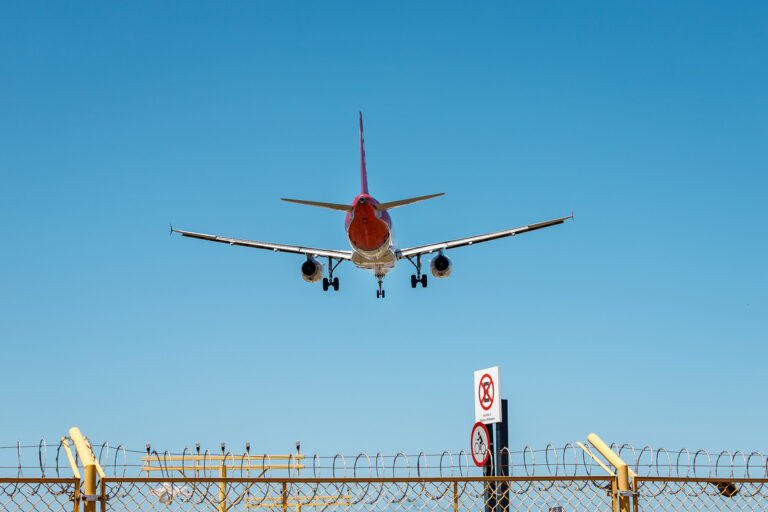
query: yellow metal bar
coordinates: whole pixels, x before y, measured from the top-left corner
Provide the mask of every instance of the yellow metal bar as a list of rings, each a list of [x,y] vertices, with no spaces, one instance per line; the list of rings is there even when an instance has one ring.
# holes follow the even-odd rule
[[[304,459],[305,455],[257,455],[233,456],[229,455],[225,456],[217,455],[197,455],[179,456],[175,455],[171,456],[159,456],[153,455],[151,456],[143,456],[139,459],[144,462],[151,461],[172,461],[176,462],[181,461],[222,461],[226,460],[247,461],[283,460],[300,459]]]
[[[77,427],[72,427],[69,432],[70,436],[76,448],[78,455],[82,462],[84,468],[90,465],[94,466],[96,473],[102,479],[106,477],[89,443]]]
[[[219,512],[227,512],[226,495],[226,482],[222,481],[219,484]],[[220,468],[220,478],[227,478],[227,468],[224,464]]]
[[[62,437],[61,439],[63,447],[65,448],[65,452],[67,456],[70,463],[71,468],[76,479],[81,479],[80,474],[70,449],[69,444],[66,438]]]
[[[615,477],[615,473],[612,471],[601,461],[586,447],[580,442],[575,443],[585,452],[612,477]]]
[[[73,442],[77,451],[79,457],[82,462],[84,471],[84,488],[85,500],[83,508],[84,512],[96,512],[96,501],[91,501],[91,497],[95,496],[97,492],[96,480],[97,474],[95,457],[85,438],[77,427],[72,427],[69,432],[70,438]]]
[[[337,484],[346,483],[350,484],[371,483],[437,483],[444,484],[452,482],[466,483],[497,482],[593,482],[606,484],[610,482],[611,478],[603,476],[533,476],[471,477],[466,476],[462,477],[406,477],[398,478],[388,477],[354,478],[350,477],[344,478],[291,478],[290,481],[294,484],[313,484],[318,483]],[[218,482],[219,477],[209,477],[203,478],[187,477],[167,478],[139,476],[137,477],[110,477],[106,479],[110,483],[143,483],[150,482],[203,483]],[[254,477],[228,477],[227,482],[232,483],[254,483]],[[287,480],[284,478],[261,478],[257,482],[279,485]],[[766,482],[766,479],[730,479],[735,482]],[[642,478],[641,480],[689,481],[691,479],[681,479],[667,478],[663,479],[651,478]],[[722,479],[695,479],[695,481],[722,481]]]
[[[79,512],[80,496],[80,483],[78,482],[75,487],[73,499],[74,503],[74,512]]]
[[[637,476],[633,476],[632,479],[632,490],[634,491],[633,498],[633,510],[635,511],[639,511],[639,492],[637,480]]]
[[[248,466],[238,465],[212,465],[208,466],[204,465],[197,465],[193,466],[145,466],[141,468],[141,471],[188,471],[219,470],[223,467],[233,470],[241,471],[273,469],[277,470],[290,469],[305,469],[305,465],[278,465],[270,466],[252,465]]]
[[[617,466],[617,474],[619,497],[618,495],[619,507],[619,512],[629,512],[629,505],[630,503],[629,496],[620,493],[630,491],[628,466],[625,464]]]
[[[458,512],[459,508],[458,493],[458,483],[454,481],[453,484],[453,496],[454,512]]]
[[[301,506],[308,507],[319,507],[342,506],[351,506],[351,500],[346,502],[314,502],[302,503]],[[272,508],[283,507],[283,503],[279,503],[263,504],[264,503],[251,504],[253,503],[244,505],[248,508]]]
[[[96,512],[96,502],[89,499],[90,497],[95,496],[97,492],[96,479],[97,474],[94,463],[84,467],[84,491],[85,497],[84,508],[84,512]]]
[[[288,496],[287,501],[291,503],[298,501],[317,500],[335,500],[342,499],[351,500],[353,496],[351,495],[345,495],[341,496],[337,495],[327,496],[300,496],[298,497]],[[282,495],[280,496],[271,496],[262,498],[254,497],[249,498],[249,500],[262,502],[265,501],[278,502],[278,501],[282,502]]]
[[[595,433],[591,433],[588,437],[588,441],[609,461],[616,469],[617,484],[618,488],[615,494],[618,508],[618,512],[629,512],[629,506],[630,502],[628,494],[630,490],[629,480],[630,474],[633,478],[637,475],[628,468],[627,464],[600,439]]]
[[[102,512],[106,512],[106,483],[103,477],[100,481],[100,491],[101,489],[100,498],[100,511]]]
[[[594,432],[588,435],[588,440],[609,463],[618,469],[619,465],[626,465],[626,463],[601,440]],[[633,477],[637,476],[635,472],[629,469],[629,476]]]
[[[287,484],[284,480],[282,483],[282,506],[281,508],[283,512],[287,512],[288,505],[287,494]]]

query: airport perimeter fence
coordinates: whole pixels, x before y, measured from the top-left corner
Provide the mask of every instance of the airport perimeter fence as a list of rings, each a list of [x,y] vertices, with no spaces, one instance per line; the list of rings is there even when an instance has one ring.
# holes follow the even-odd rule
[[[558,449],[550,446],[540,451],[528,449],[500,454],[509,457],[508,476],[486,477],[467,458],[466,453],[369,455],[306,457],[298,453],[286,455],[250,455],[250,447],[236,455],[222,447],[218,456],[197,447],[177,453],[119,449],[89,443],[75,428],[55,448],[49,451],[44,442],[37,445],[0,446],[0,510],[12,512],[61,511],[90,512],[101,511],[132,512],[155,511],[243,511],[261,509],[273,512],[375,512],[394,511],[409,512],[614,511],[618,512],[703,510],[712,511],[768,511],[768,461],[761,453],[721,452],[715,455],[700,451],[636,450],[628,445],[604,445],[595,435],[590,436],[591,449],[581,442]],[[7,454],[15,454],[17,464],[9,464]],[[35,455],[23,464],[23,454]]]
[[[768,511],[768,482],[764,479],[735,479],[729,482],[692,479],[638,478],[632,491],[625,497],[618,495],[616,477],[491,477],[387,479],[161,478],[105,478],[99,482],[97,494],[85,495],[79,479],[0,479],[0,509],[11,512],[58,511],[98,511],[135,512],[168,510],[173,511],[244,511],[261,509],[267,512],[310,512],[329,511],[362,512],[391,511],[414,512],[454,512],[467,511],[490,512],[533,511],[555,512],[602,511],[687,511],[691,510],[726,511]],[[622,506],[621,499],[626,499],[629,504]]]

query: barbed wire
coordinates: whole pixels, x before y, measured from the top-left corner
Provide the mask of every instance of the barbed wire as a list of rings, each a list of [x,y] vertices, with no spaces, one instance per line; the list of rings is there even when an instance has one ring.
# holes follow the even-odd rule
[[[299,476],[320,478],[443,477],[480,476],[483,471],[471,462],[471,455],[464,450],[435,453],[420,452],[413,454],[398,452],[392,455],[360,453],[352,455],[289,455],[287,463],[276,469],[269,455],[251,454],[249,443],[244,451],[236,453],[221,446],[222,461],[213,460],[214,453],[209,448],[201,452],[198,443],[193,450],[188,446],[181,452],[155,451],[148,444],[145,450],[128,449],[123,444],[92,443],[94,453],[108,477],[138,476],[149,464],[159,468],[163,476],[185,476],[185,471],[170,471],[169,457],[189,457],[190,463],[198,455],[198,470],[211,476],[222,463],[231,467],[239,467],[240,476],[252,475],[254,469],[244,469],[240,462],[258,460],[265,468],[260,477],[292,477]],[[619,444],[614,442],[610,446],[638,476],[659,477],[717,478],[768,478],[768,457],[759,451],[727,450],[718,451],[654,448],[648,445],[638,448],[629,443]],[[491,458],[511,476],[597,476],[606,474],[603,468],[575,443],[570,442],[559,448],[549,443],[542,450],[526,446],[519,450],[502,449]],[[54,448],[42,439],[36,444],[21,444],[0,446],[0,477],[70,477],[73,472],[60,440]],[[72,449],[73,457],[77,457],[76,451]],[[141,461],[148,456],[150,461]]]

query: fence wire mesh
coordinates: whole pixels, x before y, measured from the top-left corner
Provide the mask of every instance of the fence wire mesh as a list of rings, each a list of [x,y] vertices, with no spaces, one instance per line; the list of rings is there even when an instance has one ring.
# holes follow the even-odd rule
[[[716,511],[768,511],[768,479],[717,479],[649,478],[636,478],[637,493],[635,509],[652,512],[693,510]]]
[[[189,478],[105,478],[99,487],[98,510],[124,512],[167,511],[171,512],[224,511],[307,512],[451,512],[466,511],[489,512],[535,511],[554,512],[616,511],[616,479],[609,477],[566,477],[416,478],[341,479]],[[706,511],[768,511],[768,479],[709,479],[637,477],[633,482],[632,511],[658,512],[699,510]],[[10,512],[83,511],[83,493],[79,479],[33,478],[0,479],[0,510]]]
[[[389,511],[413,512],[418,511],[487,511],[505,512],[513,510],[527,511],[556,510],[582,511],[611,510],[611,478],[580,477],[575,478],[509,479],[367,479],[306,480],[193,479],[166,479],[158,480],[136,479],[106,480],[107,510],[134,512],[157,510],[186,511],[241,511],[274,510],[278,512],[315,512],[337,510],[366,512]]]
[[[74,505],[79,495],[80,479],[2,479],[0,483],[0,510],[10,512],[61,511],[74,511]]]

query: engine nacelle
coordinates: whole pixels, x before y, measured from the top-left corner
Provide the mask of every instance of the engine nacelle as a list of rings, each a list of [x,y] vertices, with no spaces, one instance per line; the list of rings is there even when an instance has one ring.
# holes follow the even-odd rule
[[[451,272],[452,268],[450,259],[445,256],[441,254],[435,258],[431,260],[430,266],[432,275],[436,278],[445,278],[449,276]]]
[[[317,282],[321,280],[323,276],[323,265],[313,258],[310,258],[301,265],[301,271],[302,277],[306,282],[313,283]]]

